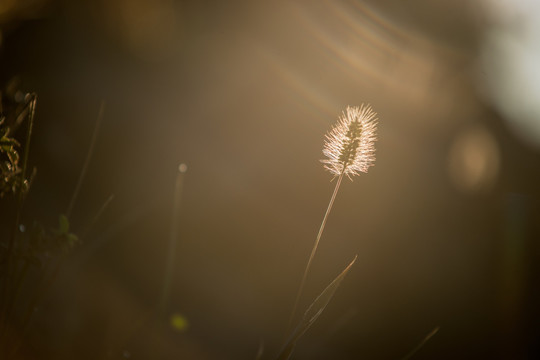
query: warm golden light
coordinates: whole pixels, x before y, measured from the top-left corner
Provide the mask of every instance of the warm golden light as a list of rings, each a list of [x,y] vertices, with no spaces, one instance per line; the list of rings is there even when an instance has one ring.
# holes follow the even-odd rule
[[[460,134],[455,139],[449,154],[449,158],[448,169],[451,177],[456,186],[462,190],[469,191],[475,191],[488,189],[495,182],[499,169],[499,152],[497,144],[492,134],[482,127],[473,127],[465,130]]]

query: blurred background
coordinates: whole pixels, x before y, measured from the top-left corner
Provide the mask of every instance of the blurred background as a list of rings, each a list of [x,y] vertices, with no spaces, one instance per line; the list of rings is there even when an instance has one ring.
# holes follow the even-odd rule
[[[27,0],[0,0],[0,85],[38,94],[30,162],[38,170],[23,213],[26,222],[36,219],[55,227],[59,213],[65,213],[91,142],[101,101],[105,101],[105,111],[91,161],[71,218],[72,232],[81,233],[111,194],[115,199],[65,263],[51,291],[39,307],[21,354],[21,359],[254,359],[261,343],[268,360],[279,350],[303,271],[334,185],[320,163],[324,136],[347,105],[371,104],[379,119],[376,165],[366,174],[343,182],[310,273],[300,308],[304,309],[355,256],[359,259],[318,321],[300,341],[294,359],[401,359],[437,326],[441,330],[415,355],[415,359],[532,359],[540,357],[540,14],[540,3],[525,0],[439,1],[323,1]],[[165,320],[151,321],[162,292],[172,222],[178,224],[176,259]],[[179,212],[173,216],[173,195],[179,164],[187,164]]]

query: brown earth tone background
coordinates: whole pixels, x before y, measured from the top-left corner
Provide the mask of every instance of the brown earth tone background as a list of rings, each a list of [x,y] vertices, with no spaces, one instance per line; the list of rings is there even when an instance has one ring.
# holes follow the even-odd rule
[[[23,213],[26,221],[37,218],[52,225],[67,207],[87,152],[101,100],[105,101],[105,113],[96,147],[72,217],[72,231],[82,230],[112,193],[114,201],[64,266],[50,294],[39,307],[20,359],[254,359],[261,342],[268,360],[278,351],[300,279],[333,187],[320,162],[324,135],[347,105],[371,104],[379,117],[377,161],[369,173],[343,183],[316,256],[301,305],[303,309],[357,254],[359,259],[318,321],[299,343],[293,359],[401,359],[437,326],[441,329],[413,358],[420,359],[532,359],[540,356],[540,265],[540,141],[537,132],[540,113],[534,110],[540,96],[537,68],[533,65],[539,44],[528,53],[525,40],[539,34],[533,26],[540,9],[522,2],[510,7],[503,1],[346,1],[233,1],[113,0],[103,1],[3,0],[0,4],[0,78],[2,86],[13,80],[22,91],[37,92],[38,100],[30,162],[39,169]],[[160,298],[168,246],[175,179],[179,163],[188,164],[180,210],[177,258],[167,316],[181,315],[190,325],[180,332],[165,321],[147,321]]]

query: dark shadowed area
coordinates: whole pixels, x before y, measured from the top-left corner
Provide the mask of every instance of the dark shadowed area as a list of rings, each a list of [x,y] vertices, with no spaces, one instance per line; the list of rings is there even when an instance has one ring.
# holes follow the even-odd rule
[[[0,83],[4,114],[27,93],[38,94],[28,165],[37,170],[22,210],[22,225],[38,221],[48,227],[57,227],[59,214],[66,214],[92,140],[101,102],[105,107],[91,158],[70,217],[70,230],[82,240],[63,260],[54,282],[36,308],[28,330],[14,335],[23,342],[15,359],[191,359],[196,360],[255,359],[261,343],[265,346],[262,359],[274,359],[280,349],[301,278],[335,183],[321,164],[324,137],[348,105],[371,104],[379,119],[376,164],[364,175],[343,181],[312,266],[300,304],[301,312],[358,254],[358,259],[319,319],[299,342],[291,359],[402,359],[437,326],[439,330],[412,359],[540,359],[540,8],[528,0],[439,1],[339,1],[0,0]],[[0,201],[0,236],[8,238],[14,222],[14,202],[4,197]],[[30,274],[20,291],[21,308],[31,294],[34,275]],[[180,204],[174,208],[175,186],[182,163]],[[93,221],[112,194],[113,200]],[[24,144],[23,128],[15,136]]]

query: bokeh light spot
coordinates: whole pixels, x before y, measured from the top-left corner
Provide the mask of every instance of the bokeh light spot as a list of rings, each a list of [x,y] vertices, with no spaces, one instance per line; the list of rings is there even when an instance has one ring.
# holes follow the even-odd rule
[[[456,187],[464,191],[474,191],[488,190],[495,181],[499,172],[500,160],[498,145],[492,134],[483,127],[479,126],[473,126],[466,129],[455,138],[449,153],[449,159],[448,166],[449,174]]]
[[[184,332],[188,329],[189,325],[188,319],[183,316],[183,315],[176,313],[172,315],[170,319],[170,323],[173,329],[177,331]]]

